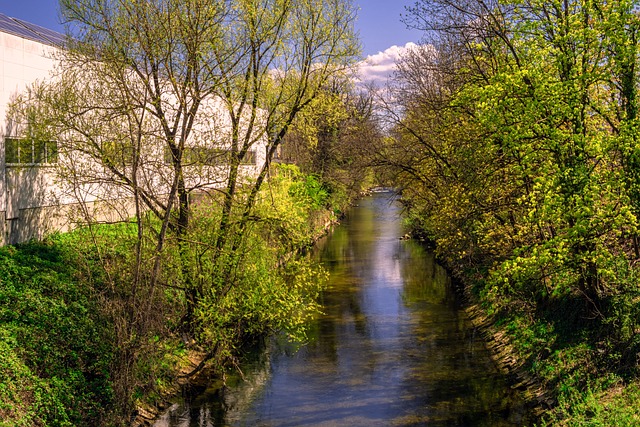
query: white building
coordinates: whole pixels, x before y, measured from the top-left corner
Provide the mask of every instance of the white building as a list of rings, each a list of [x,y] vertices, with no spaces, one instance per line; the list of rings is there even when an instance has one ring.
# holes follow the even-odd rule
[[[15,97],[23,92],[36,81],[44,81],[49,78],[56,65],[55,54],[64,41],[64,36],[45,28],[0,14],[0,244],[12,244],[43,236],[51,231],[66,231],[74,226],[73,212],[79,199],[89,202],[93,209],[108,220],[119,219],[109,217],[109,210],[115,193],[106,189],[99,179],[82,187],[69,189],[58,176],[58,163],[65,160],[58,157],[57,141],[38,141],[26,139],[8,118],[8,106]],[[224,147],[219,145],[215,149],[210,145],[212,129],[220,129],[225,124],[224,112],[213,99],[204,104],[204,117],[215,118],[216,123],[204,123],[206,128],[193,129],[194,141],[189,156],[210,156],[224,151]],[[192,168],[187,178],[189,187],[196,188],[224,184],[224,166],[209,164],[205,161]],[[242,172],[250,176],[262,168],[266,155],[266,134],[253,145]],[[218,145],[224,137],[219,136],[215,138]]]

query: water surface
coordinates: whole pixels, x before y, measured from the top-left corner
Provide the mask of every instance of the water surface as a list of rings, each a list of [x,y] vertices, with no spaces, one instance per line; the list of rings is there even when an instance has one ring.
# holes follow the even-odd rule
[[[274,339],[268,350],[244,367],[245,379],[232,378],[225,389],[213,388],[194,399],[176,405],[156,423],[156,427],[227,426],[516,426],[527,424],[522,407],[496,370],[481,340],[476,336],[465,314],[458,306],[447,274],[435,261],[433,254],[418,242],[398,239],[402,234],[400,211],[392,193],[376,193],[352,209],[343,223],[319,244],[314,255],[330,273],[330,286],[323,296],[323,314],[312,326],[309,343],[297,350]]]

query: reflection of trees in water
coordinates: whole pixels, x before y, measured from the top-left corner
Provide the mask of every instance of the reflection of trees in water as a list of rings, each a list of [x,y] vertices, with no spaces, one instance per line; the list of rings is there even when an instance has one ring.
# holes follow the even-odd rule
[[[397,240],[401,234],[397,217],[390,218],[378,212],[381,201],[369,199],[352,211],[344,227],[338,228],[321,250],[321,259],[330,272],[334,288],[325,295],[325,315],[318,323],[319,340],[312,345],[314,352],[332,360],[335,370],[339,364],[352,365],[349,352],[338,349],[348,340],[357,340],[361,354],[369,358],[369,363],[356,365],[356,375],[375,376],[377,371],[384,370],[401,372],[400,384],[389,384],[401,394],[394,401],[388,403],[387,413],[414,414],[408,418],[402,415],[395,419],[399,423],[429,422],[429,425],[512,425],[520,423],[507,419],[502,413],[511,403],[506,385],[495,369],[480,339],[474,339],[472,329],[465,314],[455,309],[456,297],[446,270],[436,263],[434,252],[427,250],[418,242]],[[380,274],[384,279],[401,281],[400,295],[403,305],[408,312],[397,331],[387,338],[398,339],[399,349],[380,347],[371,335],[367,315],[372,308],[363,306],[365,294],[373,281],[380,281]],[[396,208],[385,207],[385,211],[397,213]],[[383,283],[383,287],[393,284]]]
[[[195,397],[186,397],[184,402],[175,405],[154,423],[153,427],[177,427],[229,425],[239,421],[263,391],[271,376],[271,356],[267,347],[261,346],[252,351],[242,369],[242,373],[235,371],[230,372],[226,379],[226,384],[222,385],[222,381],[215,381],[205,390],[198,393],[194,388],[190,393],[197,392]]]
[[[454,292],[452,291],[451,280],[444,268],[437,264],[434,252],[426,250],[420,243],[408,240],[402,242],[402,250],[400,259],[402,275],[404,281],[403,294],[403,300],[409,307],[412,303],[423,302],[427,302],[433,304],[444,304],[449,305],[454,302],[455,298]]]
[[[336,362],[338,361],[338,348],[340,337],[351,334],[351,327],[357,335],[366,338],[367,332],[367,320],[359,299],[361,282],[358,276],[354,274],[353,267],[357,260],[362,258],[362,252],[366,246],[356,245],[357,239],[353,239],[353,230],[346,225],[351,223],[358,224],[367,216],[371,217],[370,210],[364,210],[353,209],[344,225],[335,229],[329,239],[322,242],[317,251],[316,256],[330,274],[329,291],[322,294],[323,315],[315,322],[312,339],[309,346],[314,352]],[[372,223],[371,218],[364,222]]]
[[[259,354],[260,357],[249,366],[245,367],[245,373],[243,377],[235,374],[237,380],[235,384],[231,384],[223,389],[222,400],[225,414],[224,418],[225,424],[235,422],[242,419],[243,415],[248,412],[254,402],[264,390],[270,378],[271,372],[271,358],[267,349]],[[220,425],[216,423],[212,425]]]

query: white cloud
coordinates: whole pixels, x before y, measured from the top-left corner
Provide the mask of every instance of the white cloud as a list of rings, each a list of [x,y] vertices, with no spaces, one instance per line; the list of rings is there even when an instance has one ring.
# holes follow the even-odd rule
[[[374,82],[379,86],[384,85],[388,79],[392,76],[395,70],[397,62],[407,50],[417,47],[414,42],[409,42],[403,46],[392,46],[385,50],[374,55],[370,55],[359,64],[359,77],[362,82]]]

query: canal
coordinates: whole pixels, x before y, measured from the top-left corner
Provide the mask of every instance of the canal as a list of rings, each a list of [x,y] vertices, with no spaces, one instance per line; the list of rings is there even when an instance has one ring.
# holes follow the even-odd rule
[[[496,370],[484,346],[458,304],[446,271],[435,262],[434,254],[416,241],[399,239],[403,232],[399,206],[391,193],[375,193],[352,208],[341,225],[319,243],[313,255],[330,272],[329,287],[323,295],[323,313],[311,327],[309,343],[299,348],[276,339],[262,352],[243,367],[244,379],[230,377],[225,388],[214,387],[175,405],[155,423],[155,427],[238,426],[519,426],[528,424],[522,405]]]

